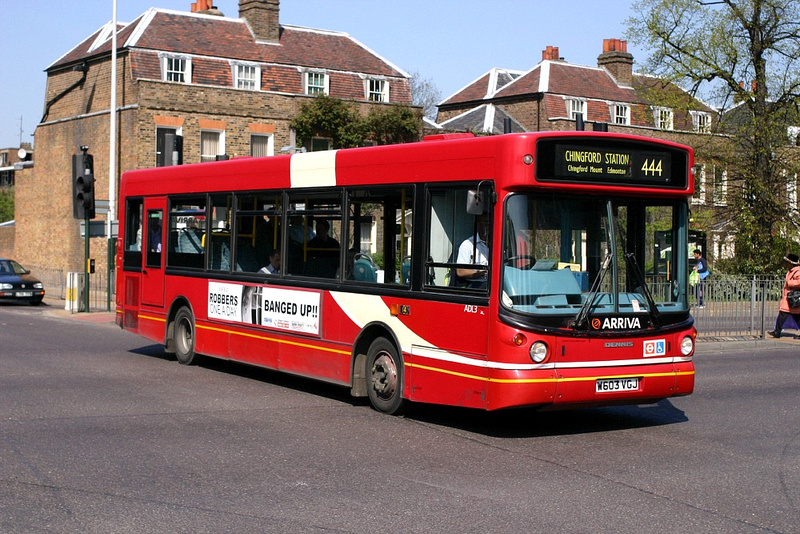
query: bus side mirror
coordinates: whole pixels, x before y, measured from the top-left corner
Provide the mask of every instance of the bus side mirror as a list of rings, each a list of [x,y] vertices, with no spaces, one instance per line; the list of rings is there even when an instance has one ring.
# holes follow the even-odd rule
[[[467,193],[467,203],[466,210],[468,214],[475,215],[479,215],[483,214],[485,210],[484,199],[484,195],[478,190],[469,190]]]

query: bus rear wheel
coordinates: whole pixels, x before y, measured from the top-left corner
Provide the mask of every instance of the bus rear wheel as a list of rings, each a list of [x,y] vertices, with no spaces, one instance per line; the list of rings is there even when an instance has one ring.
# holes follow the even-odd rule
[[[176,359],[182,364],[189,365],[195,362],[196,357],[195,350],[195,328],[193,315],[188,308],[182,306],[176,314],[173,332],[173,345],[175,349]]]
[[[405,404],[403,397],[403,368],[401,359],[394,345],[384,338],[378,338],[370,345],[367,356],[366,363],[367,393],[373,407],[378,411],[389,414],[398,414],[402,412]]]

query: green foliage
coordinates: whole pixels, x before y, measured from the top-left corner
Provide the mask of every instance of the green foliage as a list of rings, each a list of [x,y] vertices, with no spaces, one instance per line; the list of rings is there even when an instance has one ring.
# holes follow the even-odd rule
[[[298,145],[307,145],[313,137],[318,136],[332,139],[333,149],[359,147],[373,140],[378,144],[393,144],[419,140],[422,126],[420,113],[407,106],[400,105],[382,106],[373,106],[365,118],[360,115],[355,103],[342,100],[325,95],[320,95],[310,102],[302,105],[299,115],[291,122],[291,126],[296,132]]]
[[[388,107],[372,108],[365,120],[365,132],[380,145],[405,143],[419,140],[421,133],[422,118],[419,112],[415,113],[410,107],[401,105],[393,105]]]
[[[296,130],[298,145],[308,144],[313,136],[319,136],[333,139],[333,149],[357,147],[361,142],[360,118],[354,103],[348,102],[325,95],[320,95],[310,102],[302,105],[299,115],[291,122],[290,127]]]
[[[13,220],[15,216],[15,203],[14,188],[2,188],[0,191],[0,222],[3,222]]]
[[[730,272],[757,273],[783,269],[782,258],[796,243],[800,236],[792,220],[791,206],[786,200],[787,184],[797,170],[797,150],[787,148],[787,129],[799,125],[800,93],[800,57],[796,52],[800,47],[800,3],[795,0],[727,0],[723,2],[703,2],[696,0],[639,0],[631,7],[635,16],[628,20],[628,38],[634,43],[649,49],[651,54],[644,66],[649,73],[677,84],[721,110],[721,130],[730,140],[729,150],[719,150],[718,146],[703,147],[710,157],[708,162],[728,170],[727,209],[715,207],[716,220],[707,220],[708,226],[695,228],[706,230],[723,228],[736,236],[736,259],[727,262]],[[672,93],[659,102],[659,91],[650,91],[649,95],[655,105],[683,108]]]

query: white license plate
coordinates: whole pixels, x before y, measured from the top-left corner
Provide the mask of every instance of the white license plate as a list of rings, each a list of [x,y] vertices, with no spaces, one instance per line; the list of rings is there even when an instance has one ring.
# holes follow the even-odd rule
[[[16,295],[18,297],[29,297],[33,296],[33,293],[29,291],[24,291],[26,292],[17,292]]]
[[[638,390],[640,377],[630,377],[631,378],[596,379],[596,392],[600,393],[604,392],[627,391],[631,391]]]

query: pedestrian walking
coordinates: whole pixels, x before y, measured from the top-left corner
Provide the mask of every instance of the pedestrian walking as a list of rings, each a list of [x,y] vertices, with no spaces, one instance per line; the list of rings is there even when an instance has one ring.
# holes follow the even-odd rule
[[[699,249],[695,249],[693,253],[696,263],[693,269],[700,276],[694,289],[698,302],[697,308],[704,308],[704,288],[705,284],[704,281],[710,274],[707,261],[702,255],[701,251]]]
[[[800,329],[800,306],[796,307],[791,307],[789,303],[788,295],[791,291],[800,290],[800,258],[794,254],[789,254],[783,258],[789,266],[789,270],[786,275],[778,315],[776,319],[775,329],[767,333],[774,338],[780,338],[782,330],[787,327],[796,330]]]

